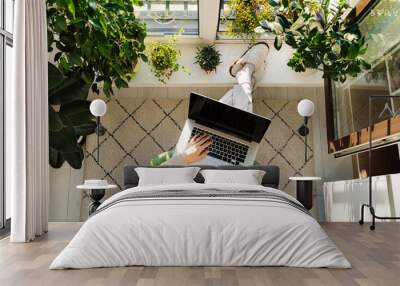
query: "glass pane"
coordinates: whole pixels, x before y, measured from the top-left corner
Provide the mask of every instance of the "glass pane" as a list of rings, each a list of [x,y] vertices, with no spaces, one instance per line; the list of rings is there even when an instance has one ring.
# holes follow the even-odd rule
[[[360,24],[360,28],[363,34],[365,35],[368,48],[365,58],[372,63],[376,61],[392,47],[396,45],[400,40],[399,25],[400,27],[400,1],[386,0],[381,0],[377,5]]]
[[[344,84],[336,83],[335,90],[336,121],[336,138],[340,138],[354,132],[358,131],[363,128],[368,127],[369,123],[369,111],[368,107],[370,95],[377,96],[385,96],[389,95],[389,89],[385,62],[382,61],[369,72],[356,79],[350,80]],[[396,107],[393,100],[384,99],[382,100],[374,100],[372,107],[372,122],[379,122],[391,116],[390,111],[394,111]]]
[[[2,16],[3,14],[1,2],[0,3],[0,29],[3,29],[2,24]]]
[[[228,30],[228,23],[234,19],[234,13],[230,8],[228,4],[229,2],[229,0],[223,0],[225,1],[221,1],[220,12],[220,17],[219,21],[218,32],[227,32]]]
[[[12,47],[6,45],[5,54],[5,98],[9,98],[11,95],[12,88],[11,84],[12,80],[11,79],[13,64]],[[6,188],[5,200],[6,204],[5,205],[6,209],[5,211],[6,215],[6,219],[10,218],[11,216],[11,194],[9,188]]]
[[[13,29],[14,13],[14,0],[5,0],[5,28],[7,32],[13,33]]]
[[[236,17],[235,11],[231,9],[230,5],[230,0],[221,0],[220,3],[219,19],[219,23],[217,29],[217,39],[233,39],[244,40],[239,36],[234,36],[228,32],[229,27],[232,22]],[[257,13],[261,13],[264,9],[264,4],[268,4],[268,0],[260,1],[256,3],[249,3],[252,5],[259,5],[257,9]],[[265,34],[256,35],[256,38],[263,39],[271,37],[270,33],[263,33]],[[253,36],[249,36],[250,39]],[[258,21],[257,24],[258,26]]]
[[[146,0],[142,2],[145,4],[140,7],[135,7],[136,15],[138,19],[145,22],[147,26],[148,35],[169,35],[177,33],[182,27],[184,35],[199,35],[198,14],[198,0]]]
[[[389,78],[390,78],[391,90],[392,95],[400,95],[400,45],[397,50],[394,53],[387,57],[388,66]]]

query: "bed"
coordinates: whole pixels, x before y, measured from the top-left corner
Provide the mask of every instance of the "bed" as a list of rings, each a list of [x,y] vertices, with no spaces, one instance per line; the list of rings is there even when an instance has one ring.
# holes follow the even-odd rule
[[[50,269],[108,267],[140,265],[149,266],[272,266],[350,268],[350,263],[327,235],[317,222],[299,202],[292,197],[277,189],[279,184],[279,167],[273,166],[231,167],[200,166],[202,170],[209,169],[254,169],[266,171],[260,185],[230,184],[206,184],[199,173],[195,179],[196,183],[143,186],[138,186],[139,178],[134,166],[126,166],[124,172],[125,190],[108,198],[84,224],[72,240],[50,265]]]

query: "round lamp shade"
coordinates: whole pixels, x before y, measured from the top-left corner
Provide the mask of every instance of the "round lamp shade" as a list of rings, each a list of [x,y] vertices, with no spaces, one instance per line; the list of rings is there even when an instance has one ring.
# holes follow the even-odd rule
[[[297,109],[299,114],[304,117],[311,117],[314,112],[314,103],[310,100],[306,99],[302,99],[298,104]]]
[[[107,110],[107,106],[105,102],[103,100],[99,99],[96,99],[92,101],[90,105],[90,110],[91,114],[95,116],[95,117],[99,117],[103,116],[106,112]]]

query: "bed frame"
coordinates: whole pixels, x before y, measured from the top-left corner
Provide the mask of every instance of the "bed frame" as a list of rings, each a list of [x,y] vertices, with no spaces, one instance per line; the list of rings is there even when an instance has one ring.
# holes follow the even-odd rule
[[[262,185],[266,187],[279,188],[279,167],[272,165],[264,166],[266,165],[258,165],[256,166],[245,166],[247,167],[241,166],[197,166],[203,169],[231,170],[262,170],[267,171],[262,180]],[[135,187],[138,185],[139,178],[135,170],[135,168],[140,166],[133,166],[131,165],[124,168],[124,189]],[[200,173],[196,176],[195,181],[199,183],[203,183],[204,179]],[[159,166],[162,168],[181,167],[185,167],[183,166]],[[145,167],[150,167],[148,166],[142,166]]]

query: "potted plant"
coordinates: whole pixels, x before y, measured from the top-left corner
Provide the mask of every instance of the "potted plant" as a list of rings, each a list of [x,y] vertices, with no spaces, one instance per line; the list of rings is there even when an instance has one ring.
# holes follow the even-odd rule
[[[356,22],[348,22],[345,17],[349,7],[344,0],[340,0],[336,7],[332,6],[329,0],[320,2],[316,0],[295,1],[271,0],[269,4],[273,7],[275,16],[273,20],[267,19],[261,21],[260,26],[257,31],[266,32],[264,31],[275,33],[274,47],[279,50],[284,42],[293,48],[294,52],[287,65],[297,72],[303,72],[307,69],[314,69],[321,70],[325,79],[329,79],[344,82],[348,76],[355,76],[364,70],[370,69],[370,65],[361,57],[367,50],[364,39]]]
[[[206,46],[201,48],[197,48],[197,52],[195,58],[196,59],[195,64],[199,64],[200,67],[207,73],[211,73],[212,71],[216,71],[216,67],[220,64],[222,63],[221,58],[221,53],[216,49],[214,45],[208,45]]]
[[[174,72],[181,70],[186,71],[185,67],[179,64],[178,61],[181,55],[181,51],[175,46],[177,39],[182,32],[181,31],[176,35],[175,35],[169,39],[165,42],[153,42],[148,46],[147,51],[148,63],[152,72],[158,80],[164,84],[168,81]]]
[[[255,31],[256,27],[259,26],[259,21],[267,19],[272,20],[274,15],[273,14],[273,10],[270,5],[268,0],[232,0],[227,3],[231,11],[231,15],[223,20],[227,23],[228,35],[245,39],[253,41],[256,38],[257,34]]]
[[[61,167],[66,160],[72,168],[80,169],[84,157],[82,147],[83,137],[94,132],[96,125],[89,109],[90,101],[87,100],[90,89],[97,94],[101,85],[105,95],[109,97],[113,94],[113,85],[117,88],[127,87],[133,75],[133,68],[140,59],[146,61],[144,40],[146,36],[146,26],[135,19],[133,4],[140,1],[124,0],[115,0],[111,1],[103,0],[85,0],[73,1],[47,0],[48,44],[49,53],[54,50],[54,64],[49,64],[49,151],[50,165],[55,168]]]

